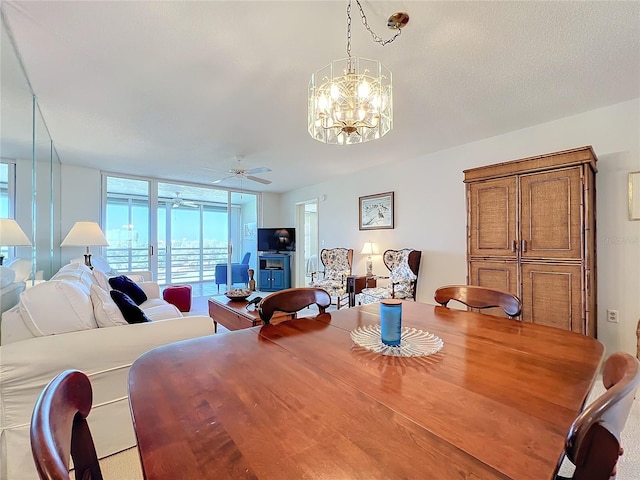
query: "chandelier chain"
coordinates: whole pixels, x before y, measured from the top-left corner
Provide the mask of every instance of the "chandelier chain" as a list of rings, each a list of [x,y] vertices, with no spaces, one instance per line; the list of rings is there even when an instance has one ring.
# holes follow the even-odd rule
[[[366,29],[371,34],[373,41],[383,46],[384,46],[392,42],[401,34],[402,30],[398,28],[396,33],[390,38],[386,40],[381,37],[371,30],[362,6],[359,0],[355,0],[360,12],[362,22]],[[351,13],[351,0],[349,0],[347,7],[347,55],[350,60],[351,58],[351,26],[352,22]],[[351,64],[349,60],[349,68]]]
[[[397,29],[397,31],[390,39],[386,40],[379,36],[374,32],[372,30],[369,25],[361,4],[359,0],[356,0],[356,3],[359,9],[362,21],[363,24],[372,37],[375,42],[380,44],[380,45],[384,46],[392,42],[400,35],[402,31],[401,29]],[[351,0],[349,0],[349,5],[348,9],[350,9]],[[350,16],[349,21],[350,23]]]
[[[348,58],[351,58],[351,0],[348,1],[347,10],[347,54]]]

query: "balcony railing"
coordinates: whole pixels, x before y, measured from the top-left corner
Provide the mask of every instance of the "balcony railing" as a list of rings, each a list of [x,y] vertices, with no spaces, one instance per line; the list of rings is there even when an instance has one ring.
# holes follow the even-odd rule
[[[157,280],[159,284],[174,283],[183,283],[209,281],[215,281],[215,265],[227,262],[227,247],[210,247],[206,248],[190,247],[172,247],[170,257],[170,276],[167,271],[167,250],[163,249],[158,249],[158,271]],[[107,259],[112,268],[117,271],[150,270],[148,248],[107,248]]]

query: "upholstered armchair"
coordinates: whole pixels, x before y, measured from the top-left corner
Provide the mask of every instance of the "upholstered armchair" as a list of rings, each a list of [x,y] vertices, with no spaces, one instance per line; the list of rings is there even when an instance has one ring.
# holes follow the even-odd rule
[[[401,250],[386,250],[383,255],[383,262],[390,272],[389,276],[373,276],[377,281],[381,279],[388,279],[387,286],[379,286],[372,288],[364,288],[361,293],[357,295],[356,299],[358,304],[367,304],[390,298],[403,299],[411,299],[415,300],[417,284],[421,255],[421,251],[410,249],[403,249]]]
[[[324,268],[324,271],[312,272],[310,286],[323,289],[332,297],[336,297],[336,305],[339,310],[343,300],[347,300],[344,304],[348,304],[347,293],[347,277],[352,273],[353,249],[339,248],[333,248],[331,249],[321,249],[320,258]]]
[[[240,263],[231,263],[232,284],[241,283],[248,287],[249,279],[248,271],[249,267],[249,262],[251,253],[247,251]],[[215,281],[219,293],[220,288],[220,284],[227,284],[227,264],[217,264],[215,267]]]

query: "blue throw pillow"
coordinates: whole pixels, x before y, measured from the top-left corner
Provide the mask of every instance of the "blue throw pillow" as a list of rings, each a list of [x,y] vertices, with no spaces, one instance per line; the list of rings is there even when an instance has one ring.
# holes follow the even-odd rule
[[[139,305],[148,299],[143,290],[132,280],[128,277],[124,275],[119,276],[113,277],[108,280],[110,285],[113,289],[118,290],[126,294],[134,301],[136,305]]]
[[[117,305],[126,321],[130,324],[150,322],[151,321],[126,293],[116,290],[111,290],[110,293],[111,297]]]

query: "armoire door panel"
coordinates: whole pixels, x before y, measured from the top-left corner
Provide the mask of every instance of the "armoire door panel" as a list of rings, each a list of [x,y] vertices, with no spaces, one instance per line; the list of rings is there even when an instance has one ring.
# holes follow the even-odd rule
[[[561,328],[585,334],[583,322],[582,269],[580,265],[536,264],[522,264],[521,270],[522,274],[523,320],[528,322]]]
[[[518,264],[514,262],[482,261],[472,261],[470,264],[470,276],[469,283],[471,284],[509,292],[519,297]],[[498,316],[507,317],[503,310],[499,308],[493,309],[483,309],[482,313]]]
[[[508,284],[510,292],[517,294],[523,304],[522,320],[596,336],[597,312],[596,218],[595,181],[597,159],[591,146],[572,149],[464,170],[466,187],[467,213],[467,244],[468,280],[470,284],[502,289]]]
[[[469,248],[471,256],[499,256],[516,257],[515,245],[516,237],[516,192],[517,184],[515,178],[506,178],[471,184],[469,186],[469,198],[471,213]]]
[[[581,199],[582,191],[580,167],[576,167],[548,172],[520,176],[521,208],[521,257],[526,258],[549,258],[580,259],[582,255],[581,238]]]

